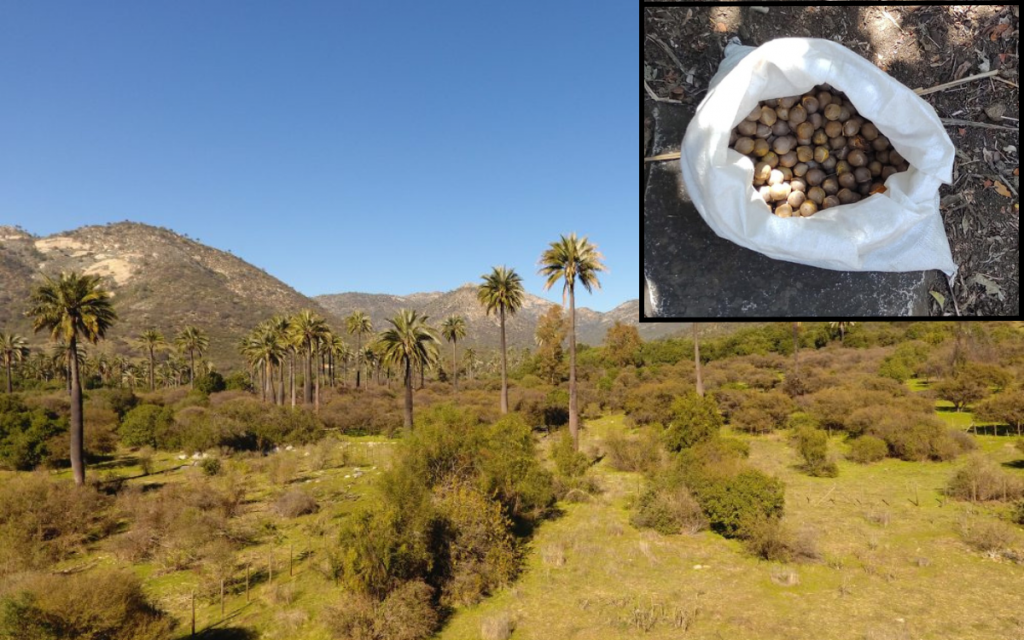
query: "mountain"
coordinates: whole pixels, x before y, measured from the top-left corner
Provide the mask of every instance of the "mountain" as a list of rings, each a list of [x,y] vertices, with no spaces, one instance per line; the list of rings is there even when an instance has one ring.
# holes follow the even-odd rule
[[[315,302],[262,270],[226,252],[212,248],[167,229],[127,222],[100,226],[90,226],[39,238],[17,227],[0,227],[0,329],[18,331],[39,345],[47,339],[44,334],[33,335],[28,318],[24,317],[31,289],[46,276],[72,270],[102,276],[113,297],[119,320],[108,336],[107,347],[121,353],[132,353],[131,342],[144,329],[156,326],[169,340],[184,325],[193,324],[210,334],[210,360],[221,369],[241,366],[242,360],[235,347],[241,336],[259,322],[275,314],[311,308],[324,314],[332,324],[341,325]]]
[[[438,323],[448,315],[459,314],[467,319],[467,336],[464,342],[467,346],[490,348],[500,344],[499,322],[495,316],[488,316],[477,300],[475,283],[467,283],[452,291],[442,292],[418,293],[404,296],[350,292],[317,296],[313,299],[337,316],[344,317],[356,310],[362,310],[369,315],[376,330],[384,327],[387,318],[392,317],[400,308],[413,308],[427,314],[433,323]],[[577,307],[577,333],[579,342],[595,345],[602,344],[608,329],[617,321],[638,326],[642,337],[649,339],[671,335],[684,329],[689,324],[639,324],[639,300],[631,300],[606,313],[597,312],[585,307]],[[536,295],[525,293],[523,306],[516,315],[506,319],[506,337],[509,345],[519,347],[533,347],[534,334],[539,319],[553,303]]]
[[[32,289],[46,277],[73,270],[101,276],[112,294],[119,319],[101,348],[118,353],[140,356],[131,343],[144,330],[155,326],[169,339],[186,324],[193,324],[210,334],[210,360],[222,370],[243,365],[236,348],[239,339],[257,323],[273,315],[310,308],[322,313],[336,330],[344,330],[343,317],[360,308],[369,314],[377,330],[386,326],[385,320],[405,306],[428,314],[435,324],[453,313],[467,318],[467,347],[492,348],[499,344],[498,320],[486,314],[476,298],[476,284],[468,283],[452,291],[419,293],[403,296],[381,294],[351,293],[306,297],[286,284],[232,254],[205,245],[170,230],[137,223],[125,222],[99,226],[89,226],[40,238],[19,227],[0,226],[0,331],[14,331],[27,337],[34,348],[45,345],[48,336],[32,332],[29,319],[24,316]],[[616,320],[636,325],[639,317],[639,300],[631,300],[604,314],[581,306],[577,310],[579,342],[595,345],[602,344],[607,330]],[[525,294],[523,307],[516,316],[507,319],[507,340],[512,347],[533,347],[537,321],[552,303],[535,295]],[[639,324],[640,334],[648,340],[680,332],[688,324]]]

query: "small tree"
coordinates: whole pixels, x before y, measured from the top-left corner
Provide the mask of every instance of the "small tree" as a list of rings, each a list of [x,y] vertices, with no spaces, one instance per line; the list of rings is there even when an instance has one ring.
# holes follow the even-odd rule
[[[978,404],[975,408],[975,415],[979,420],[1004,423],[1016,429],[1017,434],[1021,437],[1024,426],[1024,390],[1016,390],[998,394]]]
[[[835,463],[829,460],[827,449],[828,438],[825,432],[819,429],[804,426],[798,429],[794,435],[797,450],[805,462],[804,469],[810,476],[835,477],[838,473],[838,469]]]
[[[672,451],[678,451],[715,438],[724,423],[716,402],[712,396],[702,397],[691,391],[684,396],[677,398],[672,405],[672,418],[665,432],[666,447]]]
[[[958,375],[941,381],[935,385],[934,389],[940,398],[952,402],[958,413],[968,405],[983,399],[989,393],[984,384],[974,378],[963,375]]]

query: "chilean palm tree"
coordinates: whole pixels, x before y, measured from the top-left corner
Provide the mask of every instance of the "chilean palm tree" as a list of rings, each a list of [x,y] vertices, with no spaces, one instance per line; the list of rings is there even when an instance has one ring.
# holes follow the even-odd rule
[[[467,373],[470,380],[472,380],[476,362],[476,353],[474,349],[470,347],[464,351],[464,360],[466,363]]]
[[[414,311],[402,309],[394,318],[387,321],[392,327],[381,333],[379,339],[382,346],[383,358],[386,363],[398,365],[403,373],[405,388],[405,410],[404,425],[407,430],[411,430],[413,426],[413,408],[412,379],[414,367],[426,367],[437,360],[440,341],[431,328],[426,325],[427,316],[420,316]]]
[[[197,353],[200,357],[205,353],[209,346],[209,339],[205,332],[191,325],[185,327],[177,336],[175,340],[177,348],[183,353],[188,353],[190,361],[189,374],[190,388],[194,388],[195,372],[195,357]]]
[[[467,332],[465,319],[461,316],[455,315],[451,315],[446,318],[442,325],[442,335],[446,341],[452,342],[453,348],[453,388],[456,393],[458,391],[457,376],[458,371],[457,350],[457,341],[465,337]]]
[[[573,440],[574,448],[578,450],[578,420],[575,357],[576,353],[575,324],[575,286],[578,282],[590,293],[594,287],[601,288],[596,273],[607,270],[602,262],[603,256],[597,251],[597,247],[589,242],[587,237],[579,238],[573,233],[568,236],[561,236],[559,240],[550,244],[550,248],[543,253],[539,262],[541,266],[539,273],[547,277],[544,287],[547,291],[559,280],[563,280],[563,304],[567,293],[570,306],[570,394],[569,425]]]
[[[20,363],[25,361],[29,354],[29,349],[26,341],[22,336],[15,334],[9,334],[0,332],[0,357],[6,369],[6,390],[8,394],[12,393],[12,365],[15,363]]]
[[[704,389],[702,379],[701,363],[700,358],[698,332],[698,323],[694,322],[692,325],[694,348],[694,354],[696,374],[696,392],[700,397],[704,397]]]
[[[356,387],[359,388],[360,384],[363,354],[361,339],[363,335],[369,334],[373,331],[371,319],[361,310],[357,310],[346,318],[346,326],[347,330],[350,335],[355,335],[357,340],[356,353]]]
[[[324,319],[314,312],[307,309],[301,311],[291,319],[290,336],[305,357],[306,363],[306,371],[304,377],[304,400],[306,404],[313,404],[313,361],[316,350],[321,337],[327,329]]]
[[[111,302],[109,293],[101,288],[100,276],[72,273],[62,273],[57,280],[49,278],[32,292],[30,309],[27,314],[33,321],[33,329],[37,332],[44,328],[49,330],[54,341],[63,339],[67,344],[69,354],[77,354],[79,339],[95,344],[104,337],[117,318]],[[70,455],[74,479],[77,485],[84,485],[85,471],[83,452],[83,407],[78,358],[73,356],[68,358],[70,367],[71,393]]]
[[[272,320],[260,324],[243,339],[240,350],[254,370],[261,371],[263,380],[262,389],[262,397],[265,402],[269,394],[273,403],[278,404],[277,390],[273,380],[273,367],[280,364],[284,356],[285,345]]]
[[[335,367],[339,362],[345,368],[347,368],[347,363],[351,355],[351,349],[340,335],[334,335],[329,346],[331,354],[331,378],[332,386],[335,386]]]
[[[488,315],[496,311],[499,317],[501,345],[501,376],[502,380],[501,399],[501,414],[508,413],[508,396],[505,321],[506,315],[513,316],[522,307],[524,293],[521,277],[512,269],[502,266],[493,268],[491,273],[482,276],[484,282],[478,286],[477,294],[479,302],[484,306]]]
[[[845,321],[840,321],[836,322],[830,322],[829,325],[832,330],[838,329],[840,333],[841,339],[841,343],[844,343],[845,333],[846,329],[855,325],[855,322]]]
[[[165,339],[161,333],[155,329],[150,329],[143,332],[139,337],[136,342],[139,347],[148,353],[149,361],[149,375],[150,391],[155,391],[155,351],[163,347],[165,343]]]

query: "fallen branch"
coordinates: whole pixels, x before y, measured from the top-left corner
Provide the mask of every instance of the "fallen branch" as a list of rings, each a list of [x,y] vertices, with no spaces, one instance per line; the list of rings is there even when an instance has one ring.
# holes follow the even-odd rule
[[[953,126],[970,126],[980,128],[999,130],[1017,132],[1019,132],[1019,128],[1006,127],[984,123],[954,119],[948,119],[942,118],[941,122],[946,125]]]
[[[644,158],[644,163],[649,163],[667,161],[677,160],[681,158],[681,152],[672,152],[670,153],[662,154],[654,157]]]
[[[961,316],[954,291],[954,282],[952,277],[947,278],[947,283],[949,287],[950,297],[953,302],[957,317]],[[959,276],[959,270],[957,274]]]
[[[649,86],[645,80],[644,82],[644,86],[647,92],[651,99],[657,102],[664,103],[677,104],[682,105],[682,102],[666,98],[661,98],[657,96]]]
[[[999,73],[999,69],[988,72],[971,76],[926,89],[922,88],[915,89],[914,92],[921,96],[937,92],[963,84],[976,80],[982,79],[995,76]]]
[[[1002,82],[1011,86],[1015,88],[1019,88],[1018,85],[1001,77],[997,76],[994,76],[993,79]]]

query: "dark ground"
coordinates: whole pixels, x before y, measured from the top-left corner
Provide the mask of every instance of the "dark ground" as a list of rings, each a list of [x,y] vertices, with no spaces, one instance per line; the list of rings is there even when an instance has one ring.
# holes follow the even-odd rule
[[[840,6],[806,7],[767,5],[766,15],[751,7],[708,6],[645,9],[644,75],[657,96],[681,101],[692,112],[698,105],[731,37],[738,36],[745,45],[757,46],[778,37],[818,37],[840,42],[911,88],[928,88],[989,70],[999,70],[1004,81],[988,78],[924,96],[941,117],[1002,126],[1011,130],[996,130],[948,124],[947,131],[957,149],[953,184],[941,187],[942,213],[955,262],[961,267],[953,287],[960,316],[1014,316],[1019,314],[1018,114],[1019,110],[1018,72],[1019,8],[1015,6]],[[948,288],[940,285],[933,289],[946,299],[943,307],[932,301],[932,315],[956,315]],[[642,88],[645,121],[650,121],[653,103]],[[657,41],[665,44],[676,57],[675,61]]]

